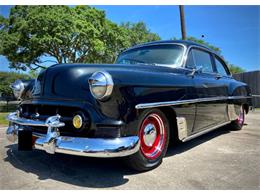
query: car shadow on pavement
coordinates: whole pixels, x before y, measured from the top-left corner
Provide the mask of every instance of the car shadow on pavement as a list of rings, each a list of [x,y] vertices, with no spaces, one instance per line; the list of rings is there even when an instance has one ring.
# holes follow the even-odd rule
[[[228,129],[228,125],[225,126],[221,127],[205,134],[191,140],[186,142],[175,144],[173,144],[169,147],[165,157],[170,157],[174,155],[179,154],[186,152],[191,149],[210,140],[215,138],[216,137],[232,132]]]
[[[7,156],[4,160],[16,168],[25,172],[37,175],[39,180],[43,180],[50,179],[58,181],[77,186],[92,188],[103,188],[120,186],[128,182],[128,178],[125,178],[126,175],[141,174],[131,170],[123,163],[122,159],[118,158],[107,159],[105,158],[91,158],[76,156],[61,154],[50,155],[42,151],[35,150],[26,152],[17,150],[17,144],[12,145],[8,145]],[[166,155],[167,158],[184,152],[218,136],[228,133],[230,132],[224,127],[204,135],[188,142],[178,144],[177,146],[170,146]]]
[[[50,155],[42,151],[18,151],[16,143],[15,145],[6,146],[10,149],[7,150],[7,156],[4,160],[7,162],[11,163],[14,167],[27,173],[31,173],[37,175],[39,180],[43,180],[50,179],[66,183],[72,185],[84,187],[95,188],[105,188],[119,186],[124,184],[128,182],[128,178],[124,178],[124,175],[129,175],[137,173],[130,170],[122,164],[122,160],[117,158],[111,159],[91,158],[76,156],[61,154]]]

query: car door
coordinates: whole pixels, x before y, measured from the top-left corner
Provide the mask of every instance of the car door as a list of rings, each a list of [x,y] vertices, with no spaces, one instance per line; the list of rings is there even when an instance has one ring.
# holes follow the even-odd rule
[[[222,82],[218,81],[221,79],[216,72],[215,64],[213,55],[208,51],[202,48],[196,47],[192,47],[189,52],[188,56],[193,58],[193,65],[189,64],[186,64],[187,68],[192,68],[198,70],[194,75],[193,79],[197,102],[196,100],[196,115],[194,124],[193,129],[193,133],[205,130],[212,127],[222,123],[226,120],[225,114],[226,114],[227,101],[227,97],[228,93],[226,85]],[[189,60],[187,60],[187,63],[190,63]]]
[[[230,85],[232,85],[233,80],[225,62],[219,56],[215,55],[214,56],[214,63],[216,71],[218,82],[225,87],[225,90],[227,94],[228,97],[229,95],[228,89]],[[227,109],[223,116],[223,122],[227,122],[229,120],[228,115],[228,107]],[[226,106],[227,108],[228,106],[228,101],[227,99]]]

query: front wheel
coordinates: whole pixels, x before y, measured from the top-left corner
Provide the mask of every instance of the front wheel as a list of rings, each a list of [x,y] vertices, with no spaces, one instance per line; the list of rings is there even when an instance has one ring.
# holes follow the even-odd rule
[[[150,170],[156,167],[161,164],[163,158],[167,150],[169,141],[169,124],[165,114],[158,109],[153,109],[149,111],[145,111],[141,116],[139,122],[139,129],[138,134],[140,141],[140,150],[136,153],[126,158],[127,164],[132,168],[139,171],[145,171]]]
[[[234,130],[241,130],[244,124],[245,118],[245,108],[244,110],[243,106],[241,106],[240,109],[239,115],[236,120],[235,120],[231,122],[231,129]]]

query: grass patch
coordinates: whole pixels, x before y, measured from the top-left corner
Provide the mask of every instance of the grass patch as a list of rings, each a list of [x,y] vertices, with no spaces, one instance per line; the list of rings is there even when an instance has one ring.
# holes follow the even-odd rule
[[[6,120],[6,116],[10,113],[6,112],[0,112],[0,126],[7,126],[9,122]]]

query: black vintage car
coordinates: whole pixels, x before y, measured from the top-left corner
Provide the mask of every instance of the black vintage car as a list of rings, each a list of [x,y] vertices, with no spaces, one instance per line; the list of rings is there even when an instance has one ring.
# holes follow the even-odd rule
[[[251,97],[250,90],[247,85],[233,79],[223,59],[209,48],[187,41],[158,41],[135,46],[121,53],[114,64],[60,64],[54,65],[40,73],[37,79],[26,83],[18,80],[12,85],[15,95],[22,100],[16,112],[10,114],[7,119],[11,122],[6,132],[8,139],[15,142],[18,136],[18,148],[22,150],[39,149],[52,154],[59,153],[93,157],[125,157],[126,162],[135,169],[142,171],[152,169],[160,164],[167,150],[169,142],[184,142],[217,128],[229,124],[231,128],[238,130],[243,127],[245,116],[251,105]]]

